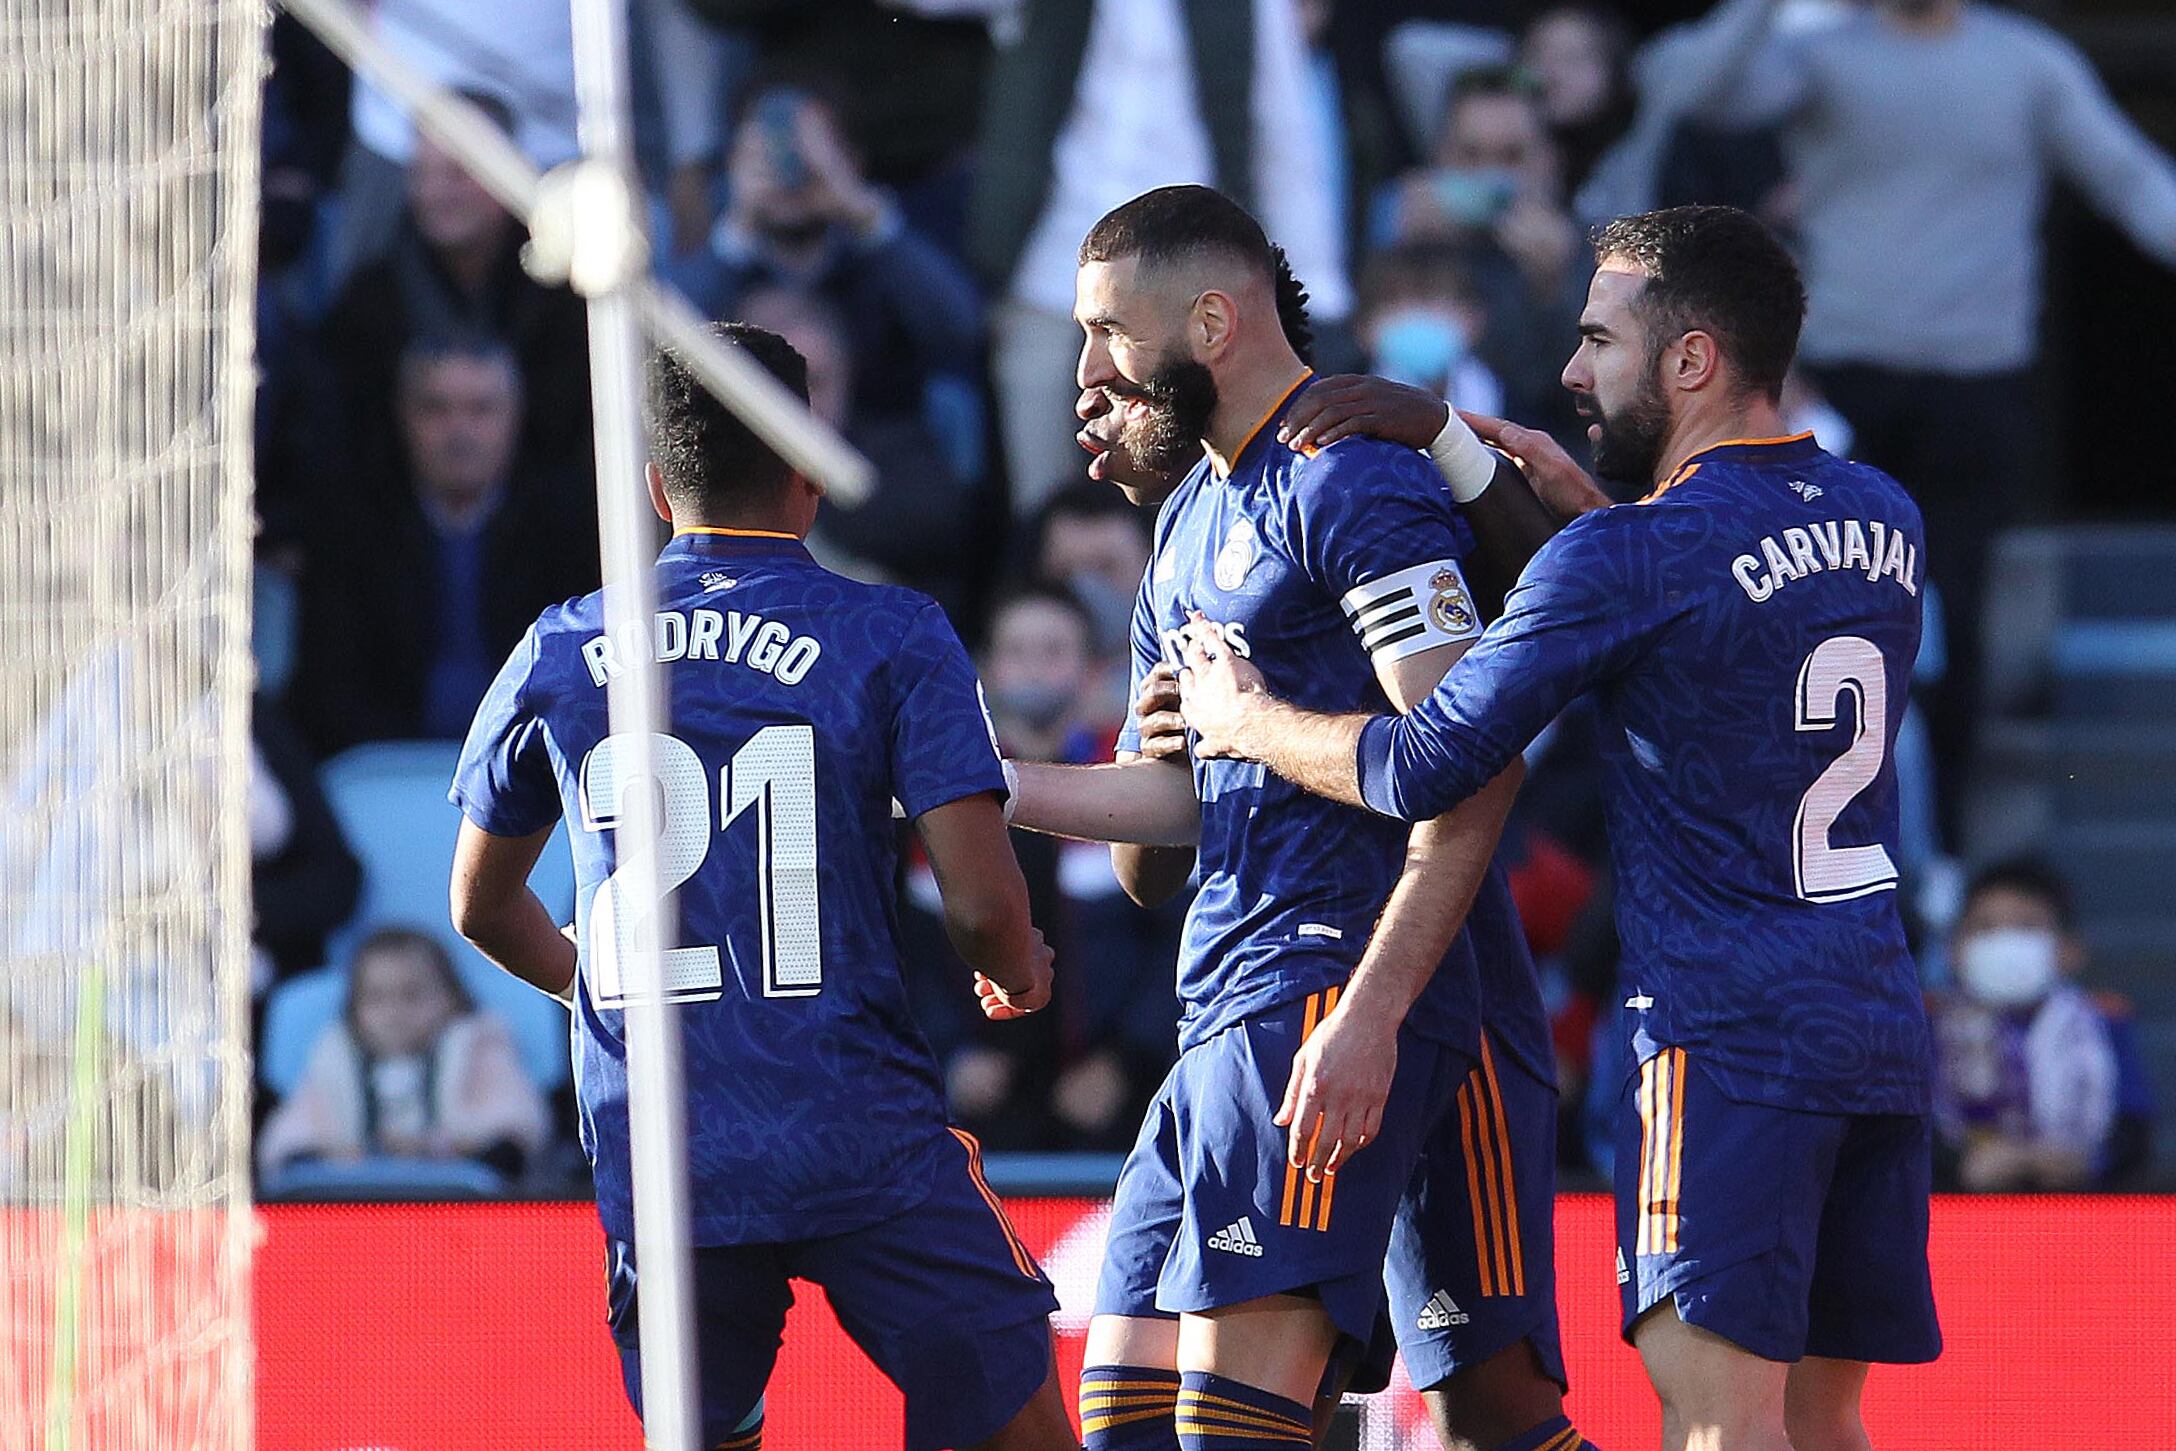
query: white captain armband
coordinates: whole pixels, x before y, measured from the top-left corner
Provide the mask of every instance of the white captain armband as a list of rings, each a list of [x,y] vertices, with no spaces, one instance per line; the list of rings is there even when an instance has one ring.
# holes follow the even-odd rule
[[[1458,563],[1446,560],[1416,566],[1376,579],[1346,592],[1341,601],[1343,614],[1373,661],[1384,665],[1438,645],[1477,638],[1483,627]]]

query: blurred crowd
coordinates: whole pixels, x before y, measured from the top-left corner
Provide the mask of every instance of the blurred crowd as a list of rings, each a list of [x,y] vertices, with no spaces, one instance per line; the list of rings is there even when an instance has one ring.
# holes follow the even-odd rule
[[[1107,759],[1126,708],[1126,622],[1150,549],[1150,519],[1086,476],[1074,436],[1075,244],[1103,211],[1155,184],[1211,182],[1252,206],[1307,288],[1320,368],[1375,371],[1586,445],[1557,375],[1576,338],[1592,224],[1620,212],[1698,200],[1747,206],[1786,232],[1805,260],[1812,307],[1788,412],[1829,447],[1890,468],[1926,508],[1940,614],[1921,664],[1925,709],[1902,743],[1911,861],[1943,1056],[1945,1163],[1967,1187],[2076,1187],[2123,1174],[2143,1156],[2150,1105],[2123,1004],[2093,992],[2063,883],[2027,862],[1962,882],[1954,803],[1969,736],[1987,541],[2026,514],[2039,434],[2028,377],[2038,346],[2041,211],[2051,182],[2071,184],[2150,256],[2176,266],[2176,170],[2117,110],[2079,54],[2047,27],[1973,0],[1724,0],[1704,15],[1541,0],[630,0],[640,150],[657,268],[705,313],[773,328],[809,358],[813,407],[878,465],[873,499],[826,515],[811,546],[830,565],[930,591],[979,650],[992,716],[1009,754],[1064,762]],[[358,901],[360,871],[317,777],[323,762],[371,741],[458,739],[501,660],[540,608],[598,582],[584,303],[523,270],[524,228],[443,150],[282,14],[266,96],[258,340],[257,930],[260,996],[318,965]],[[995,1149],[1122,1149],[1173,1053],[1172,961],[1185,900],[1149,912],[1124,897],[1104,849],[1023,836],[1017,842],[1062,973],[1055,1008],[1022,1024],[983,1025],[938,923],[927,867],[908,856],[901,913],[922,1023],[946,1064],[955,1111]],[[536,1185],[568,1164],[571,1103],[537,1083],[445,955],[442,900],[416,901],[347,953],[344,1000],[283,1099],[265,1094],[259,1154],[267,1172],[405,1158],[463,1162],[497,1183]],[[1585,1132],[1587,1085],[1613,1100],[1614,944],[1590,722],[1577,707],[1541,742],[1505,847],[1558,1030],[1568,1160],[1600,1168],[1607,1135]],[[375,31],[548,167],[576,154],[572,41],[562,0],[376,0]]]

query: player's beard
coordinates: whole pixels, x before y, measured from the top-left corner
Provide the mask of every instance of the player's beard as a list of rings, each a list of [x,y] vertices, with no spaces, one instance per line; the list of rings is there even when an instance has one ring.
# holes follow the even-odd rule
[[[1593,446],[1594,469],[1600,478],[1642,490],[1651,487],[1671,421],[1667,401],[1656,379],[1654,367],[1649,369],[1638,393],[1615,410],[1604,410],[1597,400],[1591,400],[1590,420],[1599,425],[1600,433]]]
[[[1163,357],[1148,377],[1136,386],[1122,382],[1107,386],[1121,411],[1120,445],[1138,466],[1161,474],[1181,474],[1200,457],[1202,441],[1219,400],[1214,377],[1208,368],[1177,349]],[[1128,406],[1131,402],[1143,405],[1138,413]]]

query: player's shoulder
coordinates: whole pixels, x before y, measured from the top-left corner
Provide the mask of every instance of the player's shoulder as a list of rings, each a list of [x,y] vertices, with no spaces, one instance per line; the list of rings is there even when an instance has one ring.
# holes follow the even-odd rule
[[[1448,504],[1448,491],[1439,473],[1424,454],[1403,445],[1364,435],[1349,435],[1323,447],[1292,454],[1286,470],[1287,487],[1296,499],[1333,497],[1341,501],[1368,497],[1367,493],[1355,495],[1356,488],[1372,493],[1387,489],[1412,490],[1432,499],[1439,496]]]

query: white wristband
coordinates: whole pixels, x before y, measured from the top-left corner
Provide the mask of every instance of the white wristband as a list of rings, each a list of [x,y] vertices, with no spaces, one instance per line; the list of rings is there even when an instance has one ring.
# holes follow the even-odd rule
[[[1003,808],[1003,818],[1009,825],[1013,820],[1019,799],[1020,781],[1018,770],[1012,760],[1000,757],[1001,769],[1007,793]]]
[[[1497,457],[1459,416],[1455,408],[1451,406],[1446,424],[1427,451],[1447,483],[1454,499],[1461,504],[1470,503],[1486,491],[1495,477]]]

